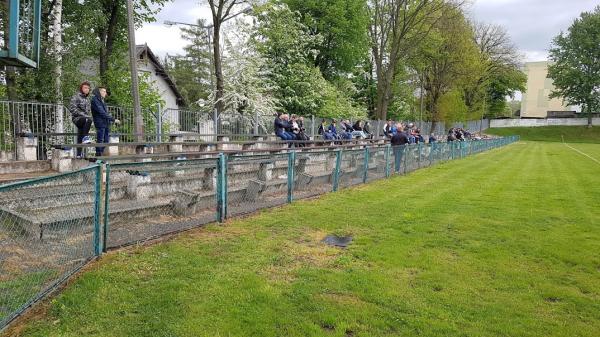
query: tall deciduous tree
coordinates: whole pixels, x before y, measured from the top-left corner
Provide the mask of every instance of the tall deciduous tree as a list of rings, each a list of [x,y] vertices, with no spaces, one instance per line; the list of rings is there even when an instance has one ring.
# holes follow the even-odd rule
[[[472,80],[473,73],[480,67],[477,49],[472,36],[472,31],[461,10],[454,8],[446,8],[441,18],[435,25],[434,30],[421,50],[420,55],[426,62],[424,74],[424,87],[427,92],[427,100],[432,122],[432,129],[435,129],[436,124],[444,120],[445,111],[440,110],[439,101],[453,90],[459,88],[466,83]],[[452,100],[457,100],[455,95]]]
[[[212,47],[209,43],[208,32],[206,28],[207,24],[205,20],[201,19],[196,22],[197,26],[187,27],[181,28],[182,36],[188,43],[184,48],[185,55],[168,56],[165,61],[169,73],[174,79],[186,102],[192,107],[198,107],[198,102],[207,100],[211,94],[212,80],[212,72],[211,51]]]
[[[272,1],[256,9],[257,25],[252,39],[257,51],[266,59],[265,71],[283,111],[303,115],[334,116],[364,116],[364,111],[356,107],[348,96],[334,85],[324,78],[319,68],[315,66],[315,59],[319,51],[313,48],[320,44],[322,37],[318,34],[311,34],[308,28],[301,21],[298,13],[290,10],[287,5]],[[349,84],[345,81],[341,86]]]
[[[369,50],[367,33],[369,18],[366,9],[366,0],[283,0],[292,11],[297,11],[301,16],[301,22],[309,29],[309,33],[313,35],[319,34],[321,38],[318,44],[314,47],[318,52],[315,58],[315,65],[319,67],[325,78],[331,80],[343,75],[354,71],[356,66],[364,59]]]
[[[600,5],[594,11],[582,13],[569,28],[566,34],[562,33],[554,39],[552,48],[550,50],[550,60],[554,63],[549,68],[549,77],[553,79],[555,88],[550,97],[563,98],[569,105],[582,105],[588,110],[588,126],[592,128],[592,112],[600,107]]]
[[[221,40],[221,35],[224,22],[239,14],[236,10],[240,10],[241,5],[248,5],[250,1],[248,0],[206,0],[208,3],[212,14],[213,30],[213,50],[214,66],[216,82],[216,89],[215,96],[217,113],[221,113],[224,109],[224,104],[222,101],[224,94],[224,85]]]
[[[371,48],[377,76],[377,89],[376,116],[381,119],[386,119],[392,96],[393,85],[396,79],[398,66],[402,59],[414,53],[428,33],[435,22],[440,18],[443,11],[450,3],[454,6],[459,4],[452,1],[442,0],[369,0],[367,9],[371,19],[371,23],[369,27],[369,34],[371,41]]]
[[[472,25],[473,37],[478,49],[480,66],[474,71],[472,81],[463,87],[465,102],[472,113],[476,113],[480,116],[487,113],[491,117],[503,115],[507,107],[506,96],[514,97],[516,91],[525,91],[526,75],[519,69],[522,57],[506,31],[502,26],[477,22]]]

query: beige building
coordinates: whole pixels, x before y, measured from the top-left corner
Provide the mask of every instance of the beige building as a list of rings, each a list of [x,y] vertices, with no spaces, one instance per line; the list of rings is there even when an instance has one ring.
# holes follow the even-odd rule
[[[541,118],[554,117],[573,116],[575,113],[575,108],[566,106],[562,99],[550,99],[548,95],[553,91],[554,87],[552,79],[548,78],[548,68],[549,62],[544,61],[542,62],[530,62],[525,64],[524,71],[528,78],[526,90],[522,97],[521,114],[521,118]]]

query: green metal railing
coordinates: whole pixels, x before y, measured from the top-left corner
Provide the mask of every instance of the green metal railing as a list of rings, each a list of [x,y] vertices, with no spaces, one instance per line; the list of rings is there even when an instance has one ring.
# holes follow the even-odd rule
[[[109,249],[142,242],[215,222],[223,222],[231,217],[324,194],[359,184],[403,174],[442,162],[462,158],[517,142],[518,136],[498,139],[463,142],[424,144],[393,147],[389,145],[361,146],[344,149],[245,155],[220,155],[214,158],[94,165],[82,170],[55,176],[0,186],[0,330],[38,300],[42,298],[87,263]]]

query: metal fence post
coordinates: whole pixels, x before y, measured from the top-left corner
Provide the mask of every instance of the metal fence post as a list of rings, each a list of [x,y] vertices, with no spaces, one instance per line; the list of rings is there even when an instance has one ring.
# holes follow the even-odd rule
[[[431,143],[430,142],[430,146],[429,161],[431,167],[433,165],[433,161],[432,159],[434,154],[435,148],[435,142]]]
[[[369,161],[370,160],[369,156],[370,152],[368,147],[365,147],[364,162],[363,182],[364,183],[366,183],[368,179]]]
[[[217,135],[219,134],[218,125],[218,120],[219,116],[218,115],[216,107],[213,111],[213,124],[214,130],[213,134],[215,135],[215,141],[218,141],[218,137]]]
[[[162,113],[161,104],[159,103],[157,103],[156,125],[157,139],[158,142],[162,142]]]
[[[333,192],[335,192],[338,190],[339,186],[340,170],[341,166],[342,154],[342,150],[336,150],[336,164],[334,172],[333,187]]]
[[[403,172],[404,176],[407,172],[407,167],[408,161],[407,157],[408,157],[407,149],[409,145],[401,145],[403,146],[403,150],[402,148],[404,163]]]
[[[419,141],[418,146],[418,168],[419,168],[423,167],[421,166],[422,158],[422,145]]]
[[[314,140],[315,140],[315,119],[314,115],[311,115],[311,139]]]
[[[100,256],[102,250],[100,236],[100,211],[101,189],[102,169],[102,165],[97,165],[95,171],[96,177],[95,177],[94,200],[94,235],[93,233],[94,252],[95,256]]]
[[[110,164],[107,164],[105,171],[106,176],[105,185],[104,205],[103,224],[103,252],[107,252],[108,243],[107,245],[108,239],[109,226],[110,196],[110,177],[111,169]]]
[[[224,222],[227,217],[227,166],[228,158],[226,154],[220,153],[218,158],[217,187],[217,221]]]
[[[287,199],[288,203],[291,203],[293,200],[293,195],[295,176],[295,165],[296,151],[291,151],[289,152],[288,153],[288,164],[287,185],[288,190]]]
[[[391,144],[387,144],[386,146],[385,155],[385,174],[386,178],[389,178],[390,176],[390,160]]]
[[[257,136],[259,135],[259,113],[257,110],[255,113],[254,130],[254,135]]]

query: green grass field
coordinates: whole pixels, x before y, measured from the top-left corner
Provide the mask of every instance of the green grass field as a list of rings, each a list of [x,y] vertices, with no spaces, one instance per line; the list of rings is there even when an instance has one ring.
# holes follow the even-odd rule
[[[535,141],[562,142],[562,137],[564,137],[565,141],[571,143],[593,143],[600,144],[600,126],[597,126],[590,129],[584,126],[580,127],[554,126],[547,127],[517,128],[498,128],[486,130],[486,133],[502,136],[520,135],[522,140]]]
[[[361,187],[267,211],[253,217],[231,221],[223,226],[213,225],[181,235],[174,240],[149,247],[109,254],[48,304],[47,311],[25,322],[15,334],[23,336],[438,336],[599,336],[600,324],[600,165],[559,143],[522,142],[507,147]],[[327,247],[319,241],[329,233],[354,235],[354,243],[346,250]],[[579,149],[600,159],[600,145],[582,144]]]

